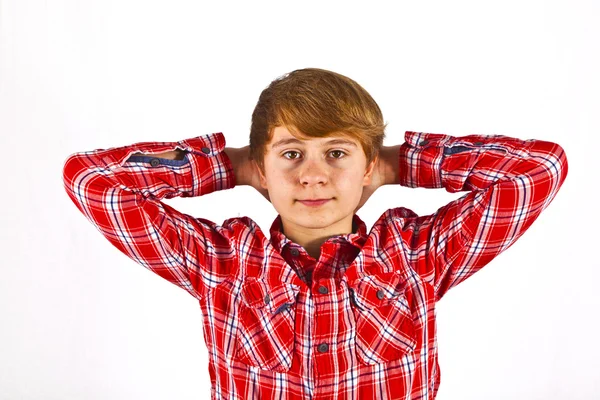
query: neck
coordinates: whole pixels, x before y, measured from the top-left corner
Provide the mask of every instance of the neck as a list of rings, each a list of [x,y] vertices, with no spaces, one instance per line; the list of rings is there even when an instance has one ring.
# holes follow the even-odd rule
[[[353,232],[357,229],[353,224],[352,215],[326,227],[307,227],[296,224],[291,221],[282,218],[282,231],[288,239],[301,246],[306,250],[308,254],[316,260],[319,258],[322,245],[329,239],[336,236],[348,234]]]

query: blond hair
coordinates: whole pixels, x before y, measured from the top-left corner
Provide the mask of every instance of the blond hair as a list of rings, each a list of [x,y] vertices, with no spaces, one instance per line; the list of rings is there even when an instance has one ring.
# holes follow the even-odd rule
[[[335,133],[353,138],[360,143],[367,159],[367,165],[377,156],[383,144],[387,123],[384,124],[382,113],[378,105],[368,92],[355,81],[341,74],[318,68],[306,68],[292,71],[275,79],[261,93],[252,115],[249,149],[251,158],[255,160],[260,169],[264,172],[264,156],[266,152],[266,145],[272,140],[274,128],[280,126],[287,128],[294,137],[301,139],[326,137]]]

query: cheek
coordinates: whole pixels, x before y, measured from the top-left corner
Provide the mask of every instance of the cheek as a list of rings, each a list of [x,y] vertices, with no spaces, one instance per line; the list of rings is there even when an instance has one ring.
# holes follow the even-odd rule
[[[294,197],[293,195],[295,188],[295,186],[290,175],[278,170],[272,170],[267,175],[267,186],[269,190],[269,196],[273,205],[278,204],[288,204],[290,197]]]
[[[290,175],[282,171],[272,171],[268,178],[268,182],[270,187],[275,188],[282,186],[289,186],[292,181],[293,183],[293,177]]]
[[[336,187],[341,190],[348,191],[356,191],[356,189],[362,187],[362,181],[359,177],[360,171],[344,171],[343,173],[335,175],[336,176],[332,177]]]
[[[282,166],[280,167],[274,167],[269,171],[267,176],[269,184],[273,187],[283,185],[287,185],[292,184],[297,181],[297,175],[293,171],[286,169]]]

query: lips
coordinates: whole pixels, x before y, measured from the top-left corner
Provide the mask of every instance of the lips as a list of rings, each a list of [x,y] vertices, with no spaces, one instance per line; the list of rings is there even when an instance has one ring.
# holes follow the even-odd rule
[[[330,201],[332,199],[321,199],[317,200],[297,200],[301,203],[308,206],[319,206],[324,204]]]

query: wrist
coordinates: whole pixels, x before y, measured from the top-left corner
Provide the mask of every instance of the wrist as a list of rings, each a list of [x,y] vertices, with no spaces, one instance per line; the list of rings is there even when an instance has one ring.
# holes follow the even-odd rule
[[[235,178],[236,178],[236,186],[249,185],[249,182],[245,173],[248,170],[247,165],[248,152],[246,147],[238,148],[226,147],[224,151],[230,160],[232,164]]]
[[[381,154],[381,160],[383,171],[384,181],[384,185],[398,184],[400,179],[399,178],[399,150],[401,145],[397,145],[395,146],[383,146],[380,152]]]
[[[161,158],[171,160],[183,160],[186,153],[186,151],[182,151],[182,150],[177,149],[175,150],[151,155],[158,158]],[[144,154],[140,152],[136,153],[132,155]]]

